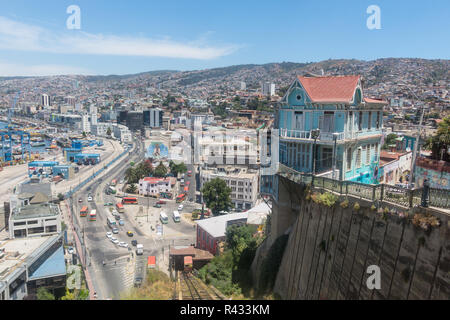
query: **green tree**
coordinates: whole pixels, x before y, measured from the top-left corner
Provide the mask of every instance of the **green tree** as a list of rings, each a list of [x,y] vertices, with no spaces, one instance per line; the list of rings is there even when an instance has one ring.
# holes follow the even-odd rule
[[[108,137],[111,137],[112,133],[110,126],[109,128],[108,126],[107,131],[106,133]]]
[[[399,138],[398,137],[396,134],[392,133],[388,135],[387,134],[384,145],[383,144],[382,149],[386,150],[389,149],[389,146],[395,144],[395,139]]]
[[[128,186],[126,190],[127,190],[128,194],[129,193],[135,194],[137,190],[137,188],[136,184],[132,183],[132,184]]]
[[[65,197],[64,196],[62,193],[59,193],[57,196],[59,201],[63,201]]]
[[[66,289],[66,293],[65,296],[61,297],[61,300],[75,300],[75,294],[74,292],[70,292],[70,290]]]
[[[187,169],[186,165],[182,162],[178,164],[172,161],[170,161],[169,163],[169,167],[172,174],[173,173],[174,176],[177,176],[179,172],[180,173],[184,173],[188,170]]]
[[[87,135],[85,131],[83,131],[82,134],[83,138],[86,138]]]
[[[436,134],[427,141],[426,146],[428,149],[432,151],[432,158],[436,160],[441,160],[445,161],[450,162],[450,156],[448,152],[450,145],[450,117],[445,117],[443,121],[439,123],[438,128]]]
[[[210,208],[214,215],[219,215],[221,211],[228,211],[231,206],[231,189],[227,186],[225,181],[219,178],[215,178],[205,183],[201,191],[206,204],[208,208]]]
[[[44,287],[39,287],[37,291],[37,299],[40,300],[55,300],[55,296]]]
[[[160,164],[155,168],[154,172],[154,176],[159,177],[165,177],[167,174],[168,170],[161,161]]]

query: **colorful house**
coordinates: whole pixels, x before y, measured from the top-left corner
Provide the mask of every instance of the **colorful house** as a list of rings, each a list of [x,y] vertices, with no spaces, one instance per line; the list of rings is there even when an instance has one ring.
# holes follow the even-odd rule
[[[361,76],[354,75],[350,76],[335,76],[297,77],[290,87],[278,106],[276,122],[279,130],[279,162],[300,172],[313,173],[315,165],[315,173],[331,177],[335,153],[336,161],[336,169],[334,177],[338,179],[356,181],[364,183],[377,183],[376,176],[378,172],[383,122],[383,106],[388,103],[381,100],[368,98],[364,96]],[[314,156],[314,145],[316,145],[316,151]]]

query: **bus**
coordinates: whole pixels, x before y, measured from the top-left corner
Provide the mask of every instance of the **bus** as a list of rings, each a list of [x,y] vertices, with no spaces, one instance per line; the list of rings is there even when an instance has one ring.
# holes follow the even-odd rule
[[[162,224],[167,224],[168,222],[168,217],[164,211],[161,211],[160,216],[160,220]]]
[[[185,194],[186,193],[189,191],[189,187],[187,186],[185,186],[183,190],[184,190]]]
[[[116,204],[116,208],[119,213],[124,213],[124,208],[123,204],[119,202],[119,203]]]
[[[117,181],[118,180],[114,179],[112,180],[110,185],[112,186],[116,186],[117,185]]]
[[[179,203],[183,202],[186,198],[186,194],[184,193],[179,195],[178,195],[176,199],[176,202]]]
[[[83,206],[81,210],[80,211],[80,217],[86,217],[88,212],[88,208],[87,206]]]
[[[117,192],[115,187],[111,186],[109,186],[108,189],[108,194],[116,194],[116,192]]]
[[[95,221],[96,219],[96,210],[95,209],[91,210],[91,211],[89,215],[89,220],[91,221]]]
[[[173,218],[174,222],[180,222],[180,215],[179,211],[175,210],[177,211],[173,211]]]
[[[189,170],[187,173],[188,177],[191,177],[192,175],[192,171]]]
[[[184,186],[184,178],[182,178],[180,182],[180,186]]]
[[[138,204],[137,198],[135,197],[126,197],[122,198],[122,204]]]
[[[115,218],[110,214],[108,214],[107,220],[107,224],[112,230],[115,227],[117,227],[117,224]]]

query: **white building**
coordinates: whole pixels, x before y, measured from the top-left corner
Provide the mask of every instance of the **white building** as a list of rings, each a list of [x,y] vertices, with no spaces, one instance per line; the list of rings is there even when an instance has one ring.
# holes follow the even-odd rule
[[[50,105],[50,96],[46,94],[42,94],[40,98],[40,104],[44,107],[49,107]]]
[[[131,143],[132,141],[132,136],[130,131],[127,126],[118,124],[114,124],[113,126],[113,130],[114,136],[122,142],[127,143]]]
[[[48,197],[41,193],[31,194],[25,193],[17,196],[20,203],[15,206],[12,200],[11,214],[9,218],[9,234],[10,238],[17,238],[49,235],[61,232],[61,215],[58,205],[48,203]]]
[[[231,200],[236,210],[246,210],[255,206],[259,191],[258,172],[244,168],[237,168],[229,166],[227,167],[221,167],[210,169],[200,169],[200,178],[201,188],[207,182],[216,178],[220,178],[226,182],[227,186],[231,188]]]
[[[174,179],[166,178],[161,178],[147,177],[139,180],[139,195],[156,196],[162,192],[167,193],[172,193],[172,183],[175,184]]]
[[[98,120],[97,107],[91,105],[89,108],[89,112],[91,116],[91,124],[95,125],[95,123],[96,125]]]
[[[264,95],[268,95],[272,96],[275,95],[275,84],[268,82],[264,82],[262,86],[262,94]]]
[[[240,83],[240,90],[242,91],[246,90],[246,83],[242,81]]]
[[[82,132],[90,133],[91,131],[91,125],[89,121],[89,115],[83,115],[82,118],[81,124],[81,128]]]
[[[153,128],[158,128],[162,126],[163,122],[163,113],[162,109],[158,108],[151,108],[153,109],[149,109],[150,113],[150,127]]]

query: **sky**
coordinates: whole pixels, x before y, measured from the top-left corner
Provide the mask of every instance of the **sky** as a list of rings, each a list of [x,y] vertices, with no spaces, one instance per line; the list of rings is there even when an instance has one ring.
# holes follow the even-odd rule
[[[26,76],[68,74],[88,74],[92,75],[129,74],[157,70],[196,70],[242,64],[261,64],[275,62],[314,62],[330,59],[350,59],[371,60],[390,57],[401,57],[435,59],[450,59],[450,0],[419,1],[413,0],[294,0],[260,1],[250,0],[228,1],[206,0],[175,1],[135,0],[68,0],[22,0],[4,1],[0,3],[0,76]],[[380,29],[368,29],[367,20],[375,13],[366,11],[371,4],[380,8]],[[78,6],[80,19],[71,19],[75,11],[66,11],[72,5]],[[80,20],[79,29],[67,29],[68,19],[72,27]]]

